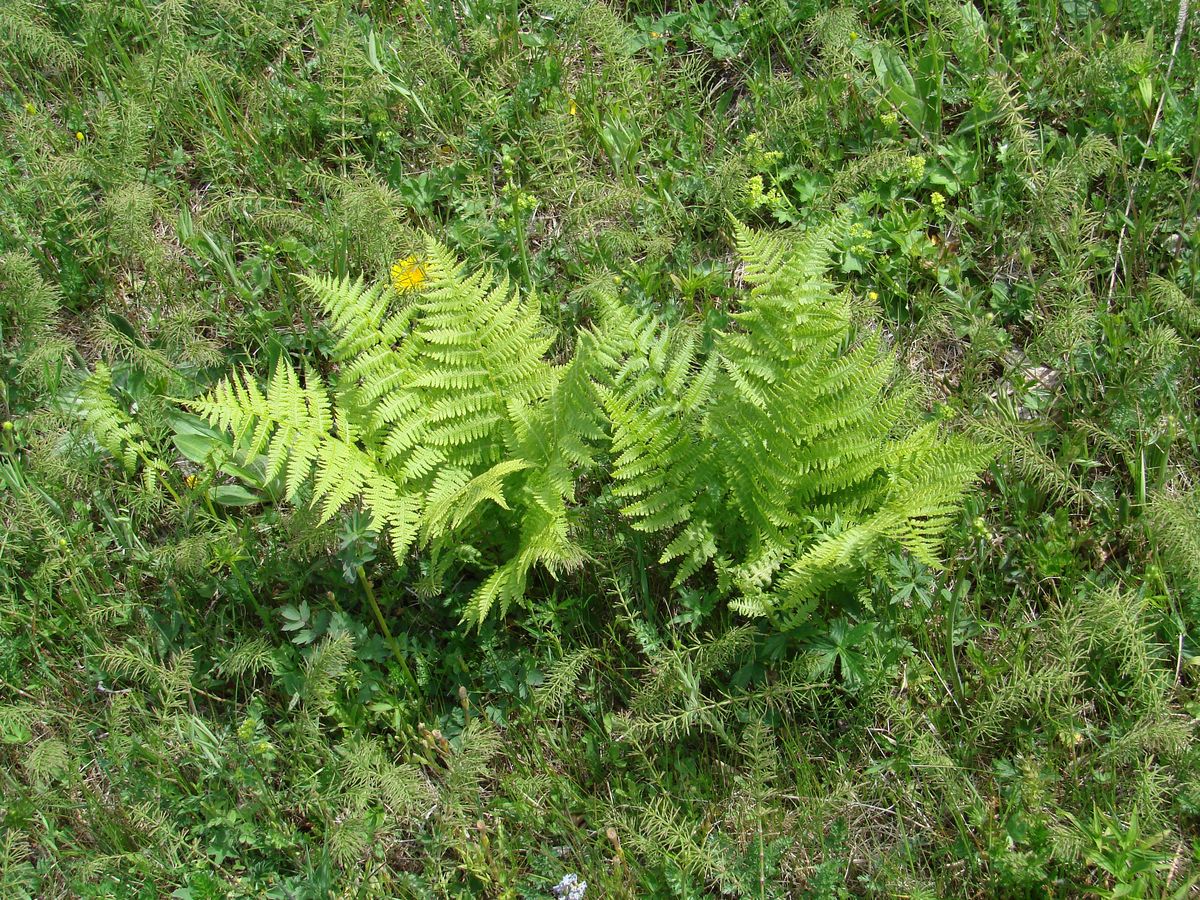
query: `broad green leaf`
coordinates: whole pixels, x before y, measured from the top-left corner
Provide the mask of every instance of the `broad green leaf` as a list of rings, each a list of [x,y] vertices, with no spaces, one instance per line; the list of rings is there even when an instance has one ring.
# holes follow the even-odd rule
[[[257,494],[240,485],[223,485],[213,488],[210,495],[213,501],[223,506],[245,506],[258,504],[263,502],[263,498]]]

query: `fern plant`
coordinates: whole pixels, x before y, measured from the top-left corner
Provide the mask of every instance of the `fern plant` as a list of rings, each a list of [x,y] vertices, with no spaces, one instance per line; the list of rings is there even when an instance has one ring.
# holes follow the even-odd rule
[[[87,431],[100,447],[121,463],[128,475],[136,473],[140,462],[144,499],[153,501],[160,496],[159,487],[165,488],[177,505],[180,501],[178,494],[165,477],[166,467],[147,440],[139,423],[125,410],[118,405],[113,395],[113,373],[105,363],[97,361],[92,372],[81,380],[75,392],[74,407]]]
[[[467,275],[444,246],[430,240],[424,260],[405,279],[420,290],[406,290],[393,311],[394,292],[386,286],[320,277],[305,280],[341,337],[333,351],[337,377],[330,385],[310,366],[301,374],[281,360],[264,394],[248,370],[225,381],[192,406],[212,422],[231,431],[247,457],[264,456],[267,479],[282,477],[290,501],[305,496],[328,520],[351,501],[362,504],[399,559],[416,543],[429,552],[432,591],[456,558],[497,553],[502,559],[472,597],[464,618],[479,623],[497,603],[503,610],[524,593],[529,571],[538,564],[553,572],[578,564],[584,557],[569,535],[568,504],[573,500],[576,472],[594,462],[589,442],[602,434],[590,386],[598,336],[585,337],[572,361],[560,367],[545,359],[553,340],[534,306],[488,272]]]
[[[264,392],[249,370],[233,376],[191,406],[213,423],[230,430],[247,458],[262,458],[267,480],[281,478],[288,500],[307,500],[328,520],[349,503],[361,504],[400,559],[416,544],[428,553],[431,591],[456,559],[498,559],[469,602],[464,618],[476,624],[524,595],[530,572],[539,566],[553,573],[582,563],[585,556],[570,534],[579,475],[607,462],[614,494],[635,529],[662,536],[661,564],[675,563],[677,585],[712,563],[740,613],[793,621],[882,541],[896,541],[928,564],[936,564],[937,541],[964,489],[985,462],[988,451],[964,439],[943,437],[935,426],[900,427],[910,414],[910,393],[888,390],[895,364],[876,334],[854,343],[848,307],[822,277],[830,244],[820,236],[798,245],[737,226],[750,295],[725,329],[709,336],[690,325],[667,326],[601,293],[597,327],[578,334],[573,355],[560,365],[546,359],[554,341],[535,307],[490,273],[466,274],[446,248],[431,239],[422,262],[408,261],[392,289],[325,277],[305,279],[340,337],[333,351],[334,377],[328,382],[310,365],[301,373],[282,359]]]
[[[942,435],[934,423],[910,428],[911,392],[890,389],[896,358],[882,349],[878,332],[854,341],[848,304],[823,277],[831,244],[819,233],[796,245],[781,237],[757,233],[738,225],[737,240],[750,293],[728,327],[712,335],[712,350],[700,355],[701,336],[692,328],[661,329],[636,365],[626,366],[612,385],[602,388],[605,409],[612,423],[614,493],[627,501],[624,510],[638,529],[668,537],[660,562],[679,561],[676,584],[713,562],[725,586],[736,593],[732,606],[744,615],[772,617],[782,627],[805,617],[826,589],[866,560],[881,542],[898,543],[923,562],[936,566],[939,536],[957,510],[962,493],[990,457],[987,448],[960,437]]]

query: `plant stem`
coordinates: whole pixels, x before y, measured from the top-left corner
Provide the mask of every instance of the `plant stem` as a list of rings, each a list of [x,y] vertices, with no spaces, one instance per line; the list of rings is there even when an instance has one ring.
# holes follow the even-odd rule
[[[419,690],[419,686],[411,671],[395,638],[392,634],[375,596],[373,588],[362,565],[357,565],[356,571],[377,622],[385,638],[390,645],[396,660],[415,695]]]
[[[957,662],[954,636],[957,622],[958,606],[963,582],[959,582],[950,592],[950,600],[947,617],[947,654],[956,689],[959,697],[964,697],[964,690]]]

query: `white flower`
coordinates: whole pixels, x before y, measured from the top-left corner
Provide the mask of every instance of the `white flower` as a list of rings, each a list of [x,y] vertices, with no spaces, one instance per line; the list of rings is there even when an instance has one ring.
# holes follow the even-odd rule
[[[580,881],[577,874],[572,873],[563,876],[559,883],[550,889],[554,896],[563,900],[583,900],[587,886],[587,881]]]

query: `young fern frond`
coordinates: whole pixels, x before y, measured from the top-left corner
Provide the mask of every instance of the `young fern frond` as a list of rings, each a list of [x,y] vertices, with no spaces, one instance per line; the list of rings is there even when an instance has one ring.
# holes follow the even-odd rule
[[[137,469],[139,459],[151,460],[152,449],[144,439],[141,428],[126,411],[120,408],[112,394],[112,372],[103,362],[97,362],[94,371],[80,383],[76,397],[77,408],[88,429],[99,445],[120,461],[127,472],[132,474]]]

